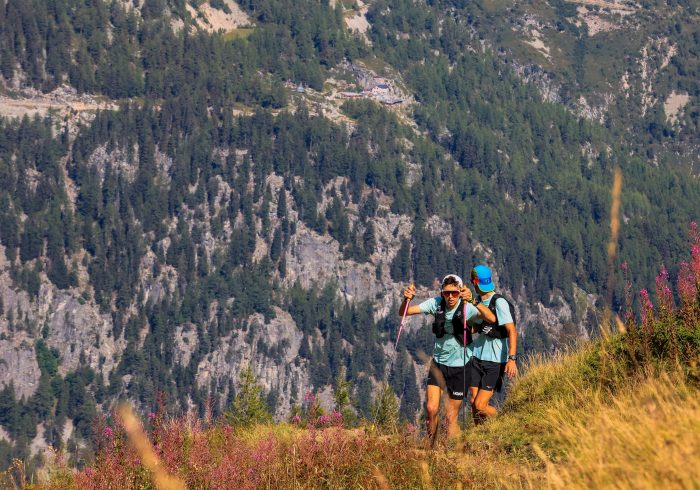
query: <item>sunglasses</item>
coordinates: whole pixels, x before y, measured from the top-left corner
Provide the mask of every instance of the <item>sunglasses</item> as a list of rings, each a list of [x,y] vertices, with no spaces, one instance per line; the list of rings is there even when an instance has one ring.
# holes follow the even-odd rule
[[[449,297],[455,297],[459,295],[460,293],[460,291],[456,290],[443,290],[442,293],[444,296]]]

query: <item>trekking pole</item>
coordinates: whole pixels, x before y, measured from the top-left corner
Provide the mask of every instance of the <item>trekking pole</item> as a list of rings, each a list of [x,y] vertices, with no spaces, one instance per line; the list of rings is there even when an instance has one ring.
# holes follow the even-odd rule
[[[406,307],[402,315],[402,320],[401,320],[395,344],[395,353],[394,357],[390,361],[389,367],[386,373],[387,380],[385,382],[388,386],[388,378],[391,374],[395,359],[397,358],[399,354],[397,349],[400,338],[401,333],[404,327],[408,309],[410,305],[411,299],[406,298]],[[372,427],[374,428],[377,422],[377,419],[381,403],[378,399],[377,405],[374,416],[373,421]],[[400,398],[401,401],[402,394]]]
[[[466,361],[467,341],[467,307],[466,303],[463,299],[463,320],[464,324],[463,337],[463,398],[464,402],[463,411],[463,430],[467,429],[466,428],[466,403],[467,399],[466,384],[466,367],[467,359]]]
[[[403,313],[401,322],[399,328],[396,341],[395,344],[395,350],[397,349],[400,338],[401,333],[404,327],[408,309],[410,305],[411,299],[406,298],[407,301],[406,306]]]

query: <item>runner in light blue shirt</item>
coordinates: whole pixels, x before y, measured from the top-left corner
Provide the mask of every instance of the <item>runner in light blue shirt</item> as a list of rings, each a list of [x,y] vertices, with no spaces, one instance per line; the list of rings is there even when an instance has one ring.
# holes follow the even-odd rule
[[[495,415],[498,411],[489,402],[495,390],[500,390],[504,373],[512,378],[517,375],[518,370],[516,362],[517,342],[517,333],[509,302],[501,296],[496,294],[492,278],[491,270],[485,265],[477,265],[471,272],[472,283],[480,297],[481,304],[486,306],[490,311],[495,312],[496,320],[485,320],[478,319],[473,322],[478,335],[474,342],[470,376],[470,395],[473,417],[476,424],[483,422],[486,417]],[[495,298],[495,305],[491,304]]]
[[[488,322],[495,322],[496,316],[483,304],[474,305],[471,291],[463,283],[459,276],[451,274],[442,279],[441,296],[428,299],[417,305],[408,306],[409,301],[415,296],[415,287],[411,285],[405,289],[403,301],[399,309],[399,315],[434,314],[433,331],[436,337],[434,357],[431,361],[427,384],[427,401],[426,405],[427,419],[427,432],[430,444],[434,444],[438,426],[437,419],[440,401],[443,390],[449,394],[449,401],[446,412],[448,438],[458,435],[459,429],[457,423],[458,413],[465,395],[465,386],[471,385],[465,377],[468,370],[464,368],[472,354],[468,345],[471,341],[471,327],[467,322],[472,318],[482,318]],[[463,345],[465,336],[464,328],[467,323],[467,347]]]

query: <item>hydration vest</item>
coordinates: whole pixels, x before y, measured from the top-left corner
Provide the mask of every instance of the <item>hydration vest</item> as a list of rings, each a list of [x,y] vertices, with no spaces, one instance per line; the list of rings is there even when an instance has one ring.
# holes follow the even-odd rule
[[[451,321],[452,322],[453,334],[460,345],[464,347],[464,320],[463,301],[460,299]],[[441,298],[440,304],[434,318],[432,329],[437,338],[442,338],[446,333],[445,325],[446,319],[446,302],[444,298]],[[472,338],[471,329],[467,327],[466,336],[466,345],[472,344]]]
[[[496,303],[499,298],[503,298],[508,304],[511,316],[514,326],[516,321],[515,309],[512,303],[501,295],[494,293],[492,296],[488,306],[489,310],[493,313],[496,318],[495,324],[484,321],[479,325],[479,333],[490,337],[499,339],[508,338],[508,332],[504,325],[499,325],[498,317],[496,309]]]

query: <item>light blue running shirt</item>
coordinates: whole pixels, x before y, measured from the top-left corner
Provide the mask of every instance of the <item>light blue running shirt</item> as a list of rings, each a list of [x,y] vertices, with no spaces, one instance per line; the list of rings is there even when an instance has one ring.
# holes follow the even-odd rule
[[[466,351],[466,358],[463,348],[454,336],[454,332],[451,320],[457,310],[457,306],[454,309],[445,311],[445,335],[440,339],[436,338],[434,349],[434,358],[437,363],[452,367],[463,367],[472,355],[472,345],[467,346]],[[419,306],[422,313],[433,315],[437,313],[441,301],[441,297],[435,297],[422,302]],[[467,303],[467,321],[478,315],[478,311],[474,305]]]
[[[507,339],[499,339],[487,336],[479,333],[472,344],[474,357],[480,360],[501,363],[507,362],[508,354],[508,346]],[[508,303],[505,299],[499,298],[496,303],[496,311],[499,325],[503,325],[513,322]],[[493,296],[492,294],[488,299],[481,300],[488,307]],[[473,322],[478,325],[482,323],[482,319],[477,319]]]

